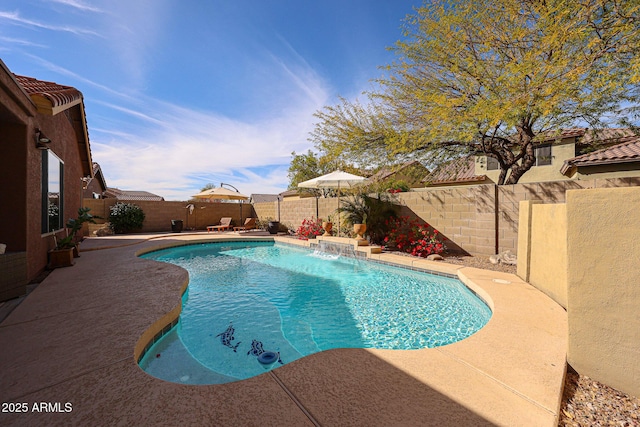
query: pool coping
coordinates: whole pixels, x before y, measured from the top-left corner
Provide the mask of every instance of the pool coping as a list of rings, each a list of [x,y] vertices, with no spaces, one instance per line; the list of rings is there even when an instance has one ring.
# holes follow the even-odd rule
[[[73,412],[54,414],[59,423],[85,423],[104,418],[120,422],[155,421],[163,425],[191,419],[195,423],[209,418],[219,425],[278,423],[282,425],[411,424],[420,419],[422,425],[557,425],[566,365],[567,331],[565,312],[558,304],[514,275],[383,253],[368,255],[377,261],[455,275],[488,303],[494,314],[488,324],[473,336],[454,344],[432,349],[410,350],[338,349],[314,354],[257,377],[233,383],[208,386],[190,386],[168,383],[146,375],[136,364],[135,351],[177,317],[188,276],[181,268],[135,257],[142,250],[168,245],[208,241],[273,239],[269,236],[193,233],[85,239],[81,255],[74,267],[55,270],[0,326],[0,345],[5,349],[0,356],[1,366],[6,367],[0,379],[1,402],[73,402]],[[2,425],[51,423],[52,413],[32,412],[0,415]],[[293,245],[305,242],[278,237]]]

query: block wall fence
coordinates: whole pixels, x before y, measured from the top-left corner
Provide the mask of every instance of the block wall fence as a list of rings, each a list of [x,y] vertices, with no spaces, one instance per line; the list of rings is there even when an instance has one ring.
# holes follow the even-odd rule
[[[424,188],[394,195],[395,203],[401,207],[400,214],[418,217],[438,230],[445,238],[448,247],[454,251],[465,252],[472,255],[490,255],[507,250],[518,253],[519,205],[521,201],[532,200],[545,204],[566,202],[566,190],[598,188],[640,186],[640,178],[619,178],[615,179],[580,180],[507,185],[502,186],[490,185],[458,186],[435,188]],[[337,198],[311,198],[249,204],[214,202],[195,202],[192,214],[186,207],[190,202],[161,201],[142,201],[130,202],[141,207],[146,216],[141,232],[171,231],[171,219],[182,220],[185,229],[203,230],[209,225],[217,224],[221,217],[231,217],[236,225],[248,217],[256,217],[262,220],[278,220],[295,231],[305,218],[318,217],[324,219],[336,212],[338,205]],[[91,208],[91,214],[107,218],[109,214],[109,207],[116,203],[116,199],[83,199],[83,206]]]
[[[217,225],[222,217],[231,217],[234,225],[241,225],[247,217],[255,217],[255,213],[251,204],[245,203],[203,202],[192,203],[194,207],[192,214],[187,207],[190,202],[160,201],[133,201],[127,202],[139,206],[146,215],[141,232],[154,232],[171,231],[171,220],[182,220],[184,229],[204,230],[209,225]],[[109,216],[109,208],[118,202],[114,199],[83,199],[83,206],[91,209],[90,214],[104,218],[95,222],[104,222]]]
[[[521,201],[534,200],[544,204],[565,202],[567,190],[599,188],[640,186],[640,178],[620,178],[616,179],[574,180],[497,186],[492,184],[488,185],[460,186],[416,189],[406,193],[398,193],[394,197],[401,210],[402,215],[416,216],[428,223],[444,235],[450,248],[474,255],[490,255],[507,250],[517,254],[518,246],[519,205]],[[254,204],[255,214],[262,219],[268,218],[275,219],[295,230],[305,218],[318,217],[325,219],[337,209],[337,200],[333,198],[306,198]]]

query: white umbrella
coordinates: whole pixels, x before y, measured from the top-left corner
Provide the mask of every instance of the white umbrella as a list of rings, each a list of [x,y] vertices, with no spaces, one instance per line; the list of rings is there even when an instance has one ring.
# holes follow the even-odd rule
[[[299,183],[297,187],[308,188],[336,188],[338,192],[338,217],[340,214],[340,188],[351,188],[363,184],[369,180],[367,178],[345,172],[337,169],[336,171]],[[338,235],[340,232],[340,217],[338,223]]]

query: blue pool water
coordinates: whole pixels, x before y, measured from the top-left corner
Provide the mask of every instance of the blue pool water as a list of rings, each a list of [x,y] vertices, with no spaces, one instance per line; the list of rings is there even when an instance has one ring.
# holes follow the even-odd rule
[[[328,259],[305,249],[265,242],[227,242],[183,246],[145,254],[144,258],[173,263],[188,270],[190,278],[188,291],[183,297],[183,308],[178,325],[150,349],[140,362],[140,366],[150,374],[169,381],[193,384],[223,383],[248,378],[313,353],[334,348],[363,348],[416,349],[446,345],[466,338],[484,326],[492,315],[490,309],[458,280],[350,258]],[[261,364],[258,360],[263,352],[274,352],[261,356],[275,356],[272,366]]]

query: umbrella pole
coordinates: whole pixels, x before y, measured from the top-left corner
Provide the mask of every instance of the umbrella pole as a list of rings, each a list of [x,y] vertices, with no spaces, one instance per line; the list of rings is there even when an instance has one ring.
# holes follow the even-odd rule
[[[340,237],[341,218],[340,211],[340,184],[338,180],[338,189],[337,187],[338,195],[338,209],[337,207],[338,215],[338,237]]]

